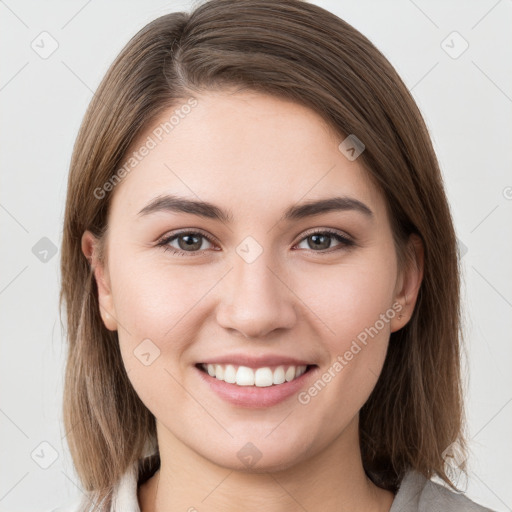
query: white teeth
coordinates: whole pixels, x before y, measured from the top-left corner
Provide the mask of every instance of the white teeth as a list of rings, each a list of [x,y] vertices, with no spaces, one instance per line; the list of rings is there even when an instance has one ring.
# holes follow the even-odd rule
[[[236,370],[234,366],[229,364],[225,367],[224,378],[225,382],[234,384],[235,382],[236,384]]]
[[[269,368],[258,368],[255,373],[255,385],[259,387],[265,387],[272,386],[273,382],[273,371]]]
[[[285,366],[279,366],[273,370],[268,367],[264,367],[254,370],[248,367],[242,366],[237,367],[231,364],[224,365],[218,364],[203,364],[202,367],[207,371],[209,375],[225,382],[242,386],[268,387],[274,385],[278,385],[295,379],[301,376],[306,371],[307,365],[293,366],[288,366],[285,371]]]
[[[240,386],[250,386],[254,385],[255,377],[254,372],[251,368],[240,366],[237,371],[236,376],[236,384]],[[220,376],[218,380],[222,380]]]
[[[285,371],[283,366],[280,366],[274,370],[273,379],[273,383],[276,384],[281,384],[285,382]]]
[[[295,377],[296,370],[295,367],[292,366],[291,368],[290,366],[286,372],[285,377],[286,381],[290,381],[294,379]]]
[[[221,365],[217,364],[216,366],[215,364],[215,375],[218,376],[218,379],[223,380],[224,380],[224,369]]]

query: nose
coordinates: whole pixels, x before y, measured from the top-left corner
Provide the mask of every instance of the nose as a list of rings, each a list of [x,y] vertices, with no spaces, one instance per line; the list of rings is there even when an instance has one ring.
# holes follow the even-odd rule
[[[265,251],[255,261],[248,263],[236,254],[234,258],[234,267],[224,280],[220,291],[222,295],[217,308],[217,322],[225,329],[239,332],[247,338],[263,338],[273,331],[293,328],[297,320],[297,298],[286,279],[285,272],[276,269]]]

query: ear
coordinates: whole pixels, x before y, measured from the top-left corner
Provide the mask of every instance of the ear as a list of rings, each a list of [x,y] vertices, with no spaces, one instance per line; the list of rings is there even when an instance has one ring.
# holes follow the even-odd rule
[[[88,230],[83,233],[81,241],[81,247],[84,254],[92,268],[97,285],[98,291],[98,299],[100,307],[100,312],[103,322],[107,329],[113,331],[117,330],[117,325],[116,316],[110,282],[110,277],[108,271],[108,266],[99,258],[99,239]]]
[[[405,252],[405,257],[404,268],[400,269],[399,280],[398,278],[393,304],[393,308],[397,313],[391,321],[391,332],[397,331],[406,325],[410,319],[414,310],[423,276],[424,264],[424,247],[421,238],[415,234],[411,234],[409,238]]]

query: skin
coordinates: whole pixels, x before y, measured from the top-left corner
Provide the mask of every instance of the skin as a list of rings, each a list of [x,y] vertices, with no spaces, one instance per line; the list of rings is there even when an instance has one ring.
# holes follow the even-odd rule
[[[188,510],[294,512],[302,507],[309,511],[389,511],[394,495],[374,485],[363,472],[358,435],[359,411],[374,388],[385,358],[390,333],[404,327],[412,313],[422,277],[423,251],[417,240],[410,241],[416,263],[399,269],[384,197],[372,183],[359,160],[349,161],[337,148],[343,138],[333,132],[315,112],[303,106],[263,94],[225,90],[197,95],[198,104],[115,188],[109,213],[106,261],[99,261],[96,240],[90,232],[83,233],[82,250],[93,266],[97,282],[102,319],[109,330],[117,330],[123,361],[135,390],[156,419],[162,468],[139,489],[138,497],[142,512]],[[303,406],[294,396],[272,407],[256,409],[241,408],[224,401],[201,382],[194,364],[230,352],[289,354],[318,364],[317,378],[350,348],[352,341],[397,302],[403,306],[401,319],[396,314],[320,393]],[[230,224],[185,213],[160,212],[142,217],[136,214],[155,197],[166,192],[214,203],[234,215]],[[287,207],[310,200],[332,197],[334,193],[359,199],[373,211],[372,218],[356,211],[334,211],[291,222],[277,222]],[[163,236],[181,228],[199,229],[214,238],[181,257],[154,245]],[[306,231],[331,228],[351,237],[357,244],[347,248],[333,237],[318,249]],[[134,354],[134,349],[148,337],[160,349],[160,356],[147,367]],[[264,251],[249,265],[235,249],[249,235],[255,239]],[[263,455],[256,465],[248,468],[236,454],[250,440]],[[137,140],[136,148],[175,109],[171,109]],[[177,238],[170,245],[183,249]]]

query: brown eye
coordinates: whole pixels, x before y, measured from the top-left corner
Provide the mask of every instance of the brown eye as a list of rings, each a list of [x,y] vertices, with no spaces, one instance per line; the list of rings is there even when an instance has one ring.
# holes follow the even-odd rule
[[[194,235],[186,234],[184,235],[179,235],[175,238],[178,242],[179,248],[185,250],[197,250],[201,248],[202,244],[202,235]]]
[[[175,254],[184,255],[198,253],[206,249],[203,245],[203,241],[212,242],[204,234],[197,232],[182,232],[177,234],[173,234],[162,239],[157,245],[162,247],[166,250],[168,250]],[[177,245],[170,245],[177,242]]]
[[[355,244],[352,240],[336,231],[326,230],[322,231],[317,231],[309,234],[300,241],[306,241],[308,247],[304,247],[307,249],[313,250],[313,252],[322,252],[332,248],[332,240],[335,239],[338,243],[339,248],[349,247]]]

